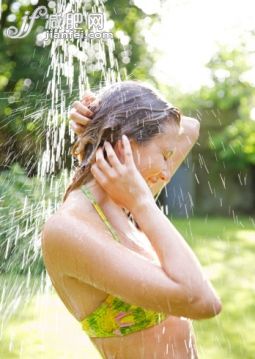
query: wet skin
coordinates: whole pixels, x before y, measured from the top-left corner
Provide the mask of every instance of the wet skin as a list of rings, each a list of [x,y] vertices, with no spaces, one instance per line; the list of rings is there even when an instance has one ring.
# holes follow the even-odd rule
[[[128,359],[132,358],[139,359],[167,358],[184,359],[196,358],[195,340],[191,320],[181,317],[169,316],[166,320],[155,326],[123,337],[105,338],[90,338],[104,358]],[[198,136],[199,128],[197,121],[183,116],[182,121],[183,132],[179,134],[179,129],[173,124],[168,125],[164,134],[160,134],[156,139],[148,145],[141,147],[131,141],[134,160],[137,167],[147,182],[154,194],[161,190],[170,180],[195,143]],[[65,277],[58,269],[63,266],[56,261],[64,261],[64,258],[59,257],[49,263],[47,268],[56,290],[69,311],[79,320],[83,318],[97,308],[100,303],[106,298],[107,294],[93,287],[74,279]],[[160,265],[157,255],[146,236],[133,225],[120,207],[113,203],[99,184],[93,179],[88,185],[105,214],[116,230],[122,244],[142,255],[149,260],[156,262]],[[58,210],[50,219],[50,221],[57,221],[59,226],[61,220],[70,215],[76,218],[80,218],[97,226],[98,231],[103,231],[104,227],[90,202],[85,197],[81,190],[77,189],[71,192],[67,199]],[[121,162],[123,159],[123,149],[120,142],[113,147]],[[47,241],[43,249],[47,252]]]

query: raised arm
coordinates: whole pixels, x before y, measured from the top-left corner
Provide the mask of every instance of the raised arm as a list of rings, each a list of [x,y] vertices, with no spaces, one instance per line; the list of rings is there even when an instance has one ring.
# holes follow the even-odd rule
[[[183,303],[190,300],[193,304],[193,308],[195,308],[201,317],[206,316],[210,317],[215,315],[221,311],[221,302],[218,296],[209,281],[206,277],[198,260],[194,253],[180,233],[171,222],[153,201],[146,199],[142,200],[133,208],[132,213],[140,228],[150,241],[158,256],[163,269],[169,278],[181,288],[182,297]]]
[[[114,201],[122,207],[127,208],[133,215],[140,228],[150,241],[156,252],[161,263],[162,267],[166,274],[172,282],[177,284],[180,290],[180,295],[179,299],[183,306],[183,311],[190,301],[201,317],[206,316],[213,316],[220,312],[221,308],[221,303],[212,286],[205,276],[198,260],[192,250],[181,235],[165,215],[157,206],[153,197],[148,187],[133,161],[132,152],[128,139],[123,136],[124,154],[124,164],[120,163],[113,149],[108,142],[106,146],[109,163],[104,159],[101,148],[97,154],[97,162],[92,167],[92,172],[96,179]],[[185,151],[185,143],[183,140],[181,146],[177,148]]]
[[[203,272],[202,268],[197,258],[192,250],[179,232],[164,214],[150,198],[145,196],[137,201],[137,205],[133,207],[131,211],[140,228],[150,241],[154,248],[160,260],[162,267],[166,273],[174,282],[179,284],[183,289],[183,293],[200,305],[200,309],[206,313],[213,315],[220,312],[221,308],[221,302],[215,291]],[[171,173],[174,174],[196,142],[199,135],[200,126],[199,121],[193,118],[183,116],[181,121],[182,133],[178,143],[178,147],[171,157]]]
[[[69,214],[56,215],[49,220],[43,228],[42,247],[44,262],[47,268],[51,268],[53,264],[58,272],[65,276],[75,278],[82,282],[89,284],[105,292],[119,297],[126,302],[152,310],[176,316],[182,316],[193,319],[200,319],[209,318],[217,314],[209,309],[207,303],[202,305],[196,300],[191,300],[191,292],[183,285],[172,280],[160,266],[154,264],[132,250],[113,240],[111,234],[106,230],[103,222],[96,216],[88,221],[80,220]]]
[[[180,140],[178,150],[174,152],[172,156],[171,157],[171,176],[173,177],[177,170],[185,159],[195,144],[199,136],[200,124],[198,120],[197,119],[185,116],[181,116],[181,122],[182,132],[180,136]]]

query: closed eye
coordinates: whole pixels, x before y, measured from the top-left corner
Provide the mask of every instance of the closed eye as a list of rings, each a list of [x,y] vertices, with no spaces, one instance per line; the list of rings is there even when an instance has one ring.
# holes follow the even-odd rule
[[[168,160],[168,159],[173,153],[173,151],[169,151],[167,155],[164,155],[164,159],[167,160]]]

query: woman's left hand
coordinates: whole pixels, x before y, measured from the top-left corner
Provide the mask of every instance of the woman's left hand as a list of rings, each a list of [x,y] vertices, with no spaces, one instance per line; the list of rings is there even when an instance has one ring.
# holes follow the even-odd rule
[[[74,132],[78,135],[82,134],[85,130],[88,123],[93,115],[93,113],[87,106],[97,99],[96,98],[95,95],[91,92],[87,91],[81,101],[75,101],[73,104],[71,109],[69,113],[70,125]]]

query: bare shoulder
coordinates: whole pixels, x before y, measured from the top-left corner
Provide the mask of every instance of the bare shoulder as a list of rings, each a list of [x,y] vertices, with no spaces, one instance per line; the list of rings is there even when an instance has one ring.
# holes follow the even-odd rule
[[[81,219],[84,223],[92,221],[91,215],[92,213],[91,209],[91,205],[78,193],[81,190],[75,190],[70,193],[65,202],[61,204],[55,213],[50,216],[44,224],[42,230],[43,235],[43,239],[48,241],[54,239],[54,234],[60,231],[65,229],[66,223]]]
[[[65,213],[56,212],[49,217],[44,224],[42,228],[41,235],[41,245],[43,258],[46,266],[47,268],[50,264],[50,257],[52,258],[53,256],[52,249],[55,241],[59,240],[59,234],[60,232],[56,229],[64,229],[64,225],[66,217]]]
[[[73,253],[80,250],[81,243],[78,239],[82,230],[83,244],[93,235],[97,241],[103,240],[103,246],[110,242],[104,240],[104,236],[108,232],[109,236],[111,237],[106,226],[91,203],[81,194],[79,190],[75,190],[68,196],[66,201],[59,208],[56,213],[51,216],[44,225],[43,235],[44,247],[44,251],[48,250],[51,254],[54,253],[54,248],[60,248],[62,253],[68,249],[71,241]],[[141,255],[148,260],[160,266],[161,265],[155,251],[144,233],[135,227],[128,219],[121,210],[108,205],[105,214],[112,224],[119,237],[121,244],[128,249],[132,250]],[[63,259],[63,256],[58,257]]]
[[[83,197],[85,196],[80,196],[79,191],[73,191],[68,197],[66,201],[59,207],[57,211],[48,218],[42,229],[42,250],[44,258],[49,262],[54,260],[55,264],[58,262],[59,266],[63,267],[68,259],[71,258],[71,262],[74,264],[72,259],[79,255],[81,247],[83,247],[88,239],[91,238],[91,235],[99,240],[101,238],[100,233],[105,233],[105,226],[98,214],[93,208],[92,204]]]
[[[62,242],[61,250],[65,243],[63,240],[64,234],[70,227],[74,228],[81,220],[85,226],[88,221],[82,219],[82,215],[79,216],[69,209],[61,209],[56,212],[49,217],[45,223],[42,229],[42,244],[45,246],[49,246],[54,245],[54,243]],[[75,232],[72,234],[75,235]]]

